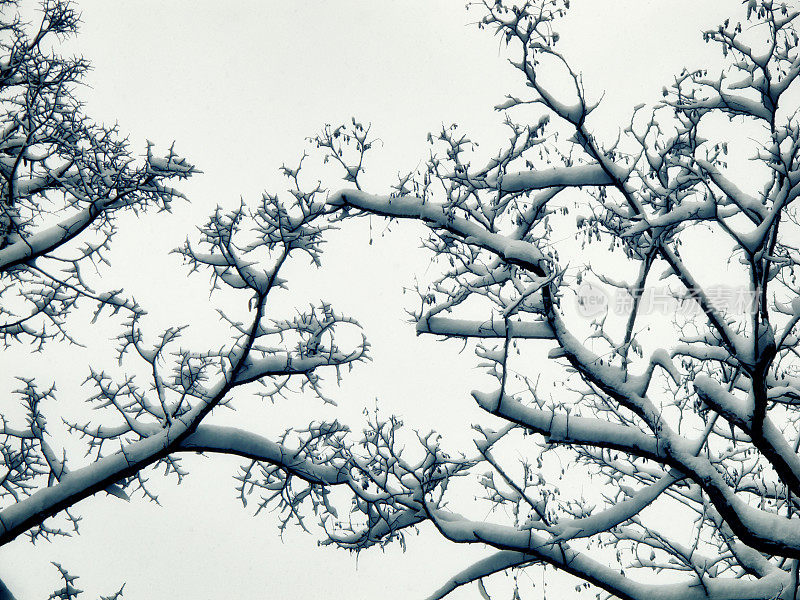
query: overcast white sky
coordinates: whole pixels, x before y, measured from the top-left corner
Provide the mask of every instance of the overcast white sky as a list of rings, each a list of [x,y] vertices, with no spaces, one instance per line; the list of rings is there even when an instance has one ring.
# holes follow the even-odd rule
[[[153,326],[166,326],[178,314],[192,325],[191,340],[214,348],[220,330],[214,324],[204,276],[187,280],[177,258],[168,255],[214,207],[258,198],[262,190],[282,191],[278,167],[298,161],[307,137],[326,123],[358,118],[371,123],[384,144],[368,164],[368,181],[376,192],[385,192],[397,173],[413,169],[427,154],[426,133],[455,121],[490,149],[506,136],[492,107],[519,83],[495,37],[467,23],[476,20],[455,0],[242,2],[78,0],[84,18],[80,37],[67,46],[94,63],[84,95],[90,117],[108,123],[117,121],[139,153],[148,138],[162,148],[171,144],[205,172],[181,187],[191,201],[177,206],[173,217],[149,215],[120,233],[108,285],[124,283],[153,314]],[[197,464],[185,484],[160,483],[162,508],[137,499],[128,504],[104,496],[84,502],[76,511],[83,516],[81,537],[33,547],[23,539],[0,549],[0,576],[20,598],[46,598],[58,583],[51,559],[77,573],[87,598],[110,593],[126,580],[125,598],[157,600],[172,598],[422,598],[456,570],[483,556],[481,548],[450,547],[425,529],[403,555],[398,546],[355,555],[316,546],[316,539],[292,529],[280,540],[273,515],[253,517],[235,501],[233,475],[240,461],[215,458]],[[290,283],[299,305],[325,298],[361,320],[373,345],[374,362],[358,369],[336,396],[346,417],[379,397],[383,411],[401,414],[407,423],[423,429],[444,423],[459,444],[468,439],[467,423],[477,416],[468,392],[482,380],[470,372],[473,357],[454,346],[416,338],[402,311],[410,300],[400,290],[428,265],[409,228],[380,239],[384,224],[374,221],[375,243],[370,246],[367,222],[333,236],[322,273],[297,273]],[[596,114],[598,130],[613,133],[634,104],[658,101],[661,86],[682,66],[701,66],[710,50],[698,33],[738,7],[739,1],[704,3],[702,11],[691,1],[574,0],[572,14],[561,24],[562,44],[576,68],[584,71],[587,90],[605,95],[604,108]],[[44,382],[86,376],[87,354],[73,352],[19,367]],[[317,403],[275,408],[268,418],[316,414]],[[477,589],[468,586],[452,598],[479,598]],[[61,395],[60,402],[80,407],[81,398]]]

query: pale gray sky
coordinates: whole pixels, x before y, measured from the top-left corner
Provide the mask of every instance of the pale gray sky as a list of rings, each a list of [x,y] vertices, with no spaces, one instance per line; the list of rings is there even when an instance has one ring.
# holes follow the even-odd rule
[[[148,138],[162,148],[176,140],[176,149],[205,172],[181,187],[191,202],[177,205],[173,216],[150,215],[120,232],[107,283],[124,283],[153,315],[152,327],[164,327],[177,318],[192,325],[191,341],[214,347],[222,331],[215,324],[205,276],[188,279],[177,258],[165,254],[182,241],[213,207],[257,198],[262,190],[283,191],[278,167],[296,164],[308,137],[324,124],[356,118],[371,122],[383,144],[367,165],[368,184],[385,192],[397,173],[413,169],[427,154],[426,133],[455,121],[491,150],[506,137],[492,108],[519,82],[496,38],[474,27],[461,2],[439,0],[254,2],[79,0],[84,22],[80,36],[67,47],[94,63],[84,95],[90,117],[110,124],[116,121],[139,153]],[[484,555],[480,548],[450,547],[424,527],[403,554],[398,546],[355,555],[316,545],[316,539],[291,527],[281,542],[273,515],[253,516],[235,500],[233,475],[240,461],[216,457],[192,462],[192,475],[179,488],[170,480],[158,483],[162,508],[136,498],[130,505],[103,495],[80,504],[76,511],[83,516],[81,537],[33,547],[23,538],[0,550],[0,576],[20,598],[45,598],[59,582],[51,559],[78,575],[87,599],[110,593],[126,580],[125,598],[157,600],[172,598],[421,598],[457,570]],[[461,444],[470,438],[466,425],[478,414],[468,392],[482,380],[470,370],[475,358],[453,345],[416,338],[402,311],[410,300],[400,293],[428,263],[408,227],[380,239],[384,224],[374,220],[375,243],[370,246],[367,222],[333,236],[321,273],[295,271],[291,298],[304,305],[322,298],[360,319],[373,345],[374,362],[357,368],[341,390],[331,389],[347,421],[379,397],[383,411],[402,414],[407,424],[423,429],[439,425]],[[598,131],[610,136],[636,103],[658,101],[660,89],[681,66],[700,66],[711,51],[698,32],[740,5],[736,1],[705,3],[701,11],[691,1],[577,0],[561,28],[563,49],[585,76],[586,89],[606,97],[596,116]],[[66,379],[60,401],[80,411],[82,398],[63,393],[87,372],[87,354],[52,350],[54,358],[19,367],[45,381]],[[310,401],[305,405],[268,407],[264,429],[271,431],[287,419],[319,414],[319,405]],[[479,598],[476,587],[468,587],[451,596],[455,599]],[[435,375],[444,363],[452,375],[445,379]]]

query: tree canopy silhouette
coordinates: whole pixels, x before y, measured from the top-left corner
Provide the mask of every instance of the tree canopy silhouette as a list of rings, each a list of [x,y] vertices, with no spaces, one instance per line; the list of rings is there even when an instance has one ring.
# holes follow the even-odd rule
[[[239,306],[220,308],[230,339],[221,349],[183,347],[178,325],[154,336],[143,331],[143,309],[123,291],[94,291],[81,268],[105,258],[119,210],[166,209],[177,194],[167,183],[197,171],[173,152],[136,159],[115,130],[90,123],[71,93],[87,65],[52,53],[44,40],[76,31],[77,16],[68,2],[46,1],[40,29],[25,27],[9,4],[3,17],[1,158],[0,332],[7,345],[72,341],[67,313],[80,302],[125,315],[118,360],[136,374],[121,377],[87,366],[97,417],[64,424],[86,454],[71,454],[52,434],[43,410],[57,393],[26,378],[18,386],[25,417],[2,421],[0,445],[5,464],[0,485],[0,541],[63,535],[78,524],[73,505],[98,491],[126,499],[135,491],[155,501],[143,472],[156,466],[182,480],[181,454],[199,452],[243,457],[235,489],[244,506],[278,507],[282,525],[318,523],[327,544],[355,550],[406,540],[408,528],[424,526],[454,543],[487,546],[487,557],[445,580],[432,599],[474,581],[483,597],[492,597],[494,573],[513,571],[513,598],[535,597],[516,574],[545,565],[577,577],[576,593],[621,598],[793,598],[798,596],[800,461],[798,337],[800,306],[797,196],[800,191],[797,7],[790,3],[753,0],[703,37],[721,50],[724,69],[700,66],[678,73],[653,103],[637,105],[613,139],[602,139],[592,123],[602,95],[586,89],[578,67],[560,51],[558,21],[569,8],[569,0],[487,1],[472,3],[480,27],[497,35],[525,87],[494,107],[505,114],[508,144],[488,154],[455,124],[430,135],[431,157],[385,190],[368,190],[362,178],[375,147],[372,126],[356,121],[322,128],[296,167],[282,167],[290,192],[212,213],[198,234],[177,250],[191,270],[209,273],[213,290],[227,289]],[[316,421],[271,440],[253,423],[238,428],[214,421],[214,408],[241,406],[245,391],[272,400],[293,390],[333,402],[321,379],[370,356],[357,320],[324,303],[280,317],[272,298],[287,284],[280,270],[298,259],[319,266],[326,232],[366,215],[424,223],[436,276],[421,279],[410,315],[419,334],[457,340],[474,351],[492,384],[465,397],[486,412],[471,447],[460,448],[425,425],[371,412],[360,434],[338,421]],[[316,180],[313,159],[342,167],[346,189],[335,192]],[[75,597],[74,576],[58,565],[66,585],[55,597]],[[444,352],[439,376],[450,376]]]

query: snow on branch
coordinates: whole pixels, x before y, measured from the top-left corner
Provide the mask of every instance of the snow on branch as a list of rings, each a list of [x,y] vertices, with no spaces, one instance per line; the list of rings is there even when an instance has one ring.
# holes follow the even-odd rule
[[[450,461],[421,436],[415,449],[386,443],[386,460],[370,478],[380,491],[353,506],[364,517],[360,527],[328,530],[330,541],[347,548],[384,543],[426,520],[449,541],[493,546],[498,552],[453,577],[430,597],[442,598],[461,585],[476,581],[485,598],[492,573],[551,565],[619,598],[794,598],[800,546],[797,518],[797,454],[800,426],[797,351],[800,300],[797,197],[800,192],[800,130],[792,85],[800,75],[800,42],[795,23],[800,12],[790,3],[755,0],[702,37],[722,50],[724,69],[685,68],[650,106],[637,105],[615,139],[603,141],[592,131],[590,115],[596,110],[579,72],[561,51],[559,21],[570,5],[563,0],[473,2],[479,26],[497,34],[529,93],[509,95],[496,109],[505,112],[509,142],[487,158],[468,133],[453,124],[429,135],[431,154],[426,164],[399,179],[391,194],[372,193],[360,185],[327,196],[328,211],[341,220],[367,215],[422,222],[430,232],[422,242],[441,271],[416,287],[420,306],[408,311],[418,331],[456,340],[474,350],[493,387],[470,393],[487,418],[476,426],[478,456],[464,454],[451,485],[483,489],[486,495],[471,503],[464,493],[447,493],[449,478],[434,479],[431,473],[446,472]],[[397,474],[409,453],[428,459]],[[548,75],[557,73],[567,85],[548,86]],[[514,598],[525,597],[515,576]]]

